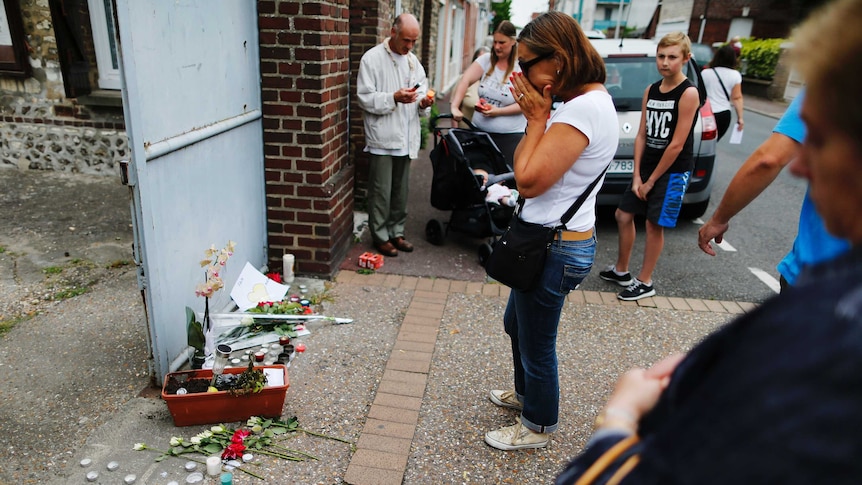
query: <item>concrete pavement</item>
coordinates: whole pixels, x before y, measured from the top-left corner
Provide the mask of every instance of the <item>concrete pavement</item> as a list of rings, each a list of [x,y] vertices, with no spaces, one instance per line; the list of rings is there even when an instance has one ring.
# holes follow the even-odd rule
[[[632,365],[646,365],[671,352],[687,350],[713,328],[754,307],[751,303],[659,298],[621,304],[612,292],[574,291],[564,311],[558,344],[561,367],[561,428],[548,449],[505,453],[487,447],[481,439],[485,431],[513,423],[514,414],[489,403],[487,390],[511,386],[511,359],[500,321],[508,289],[487,281],[475,261],[475,241],[454,236],[443,248],[426,244],[421,236],[427,219],[436,215],[427,202],[427,171],[413,169],[409,230],[417,252],[388,259],[382,271],[372,275],[357,274],[355,260],[346,260],[334,282],[328,282],[322,312],[355,318],[353,325],[319,326],[304,340],[309,348],[292,365],[283,417],[298,416],[301,427],[347,439],[352,445],[307,435],[291,438],[289,446],[316,455],[319,459],[293,463],[259,454],[249,468],[271,483],[423,484],[428,483],[548,483],[588,439],[592,421],[618,375]],[[131,450],[135,442],[165,449],[172,436],[190,437],[208,426],[174,427],[166,407],[146,376],[147,331],[131,260],[128,193],[118,180],[0,169],[0,322],[29,313],[0,339],[0,444],[8,452],[0,464],[0,483],[33,484],[121,483],[131,473],[138,483],[161,484],[186,482],[185,458],[155,462],[156,453]],[[259,480],[237,472],[234,484],[254,483]],[[119,462],[118,471],[107,471],[109,461]],[[85,478],[89,471],[99,472],[94,483]],[[369,247],[364,239],[350,254]],[[415,166],[427,162],[427,150]],[[85,458],[92,460],[86,468],[78,464]],[[776,115],[782,107],[768,105]]]

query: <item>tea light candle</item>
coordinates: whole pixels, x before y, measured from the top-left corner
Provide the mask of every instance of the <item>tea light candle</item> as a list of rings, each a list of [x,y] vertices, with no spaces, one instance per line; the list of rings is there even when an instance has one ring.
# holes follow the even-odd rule
[[[221,458],[218,456],[211,456],[206,459],[207,474],[211,476],[215,476],[221,474]]]

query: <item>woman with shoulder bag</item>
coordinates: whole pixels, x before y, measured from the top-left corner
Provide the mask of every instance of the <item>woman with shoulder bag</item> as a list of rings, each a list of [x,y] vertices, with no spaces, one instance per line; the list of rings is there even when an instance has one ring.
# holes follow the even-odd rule
[[[731,120],[731,106],[736,110],[738,130],[742,130],[744,125],[743,116],[742,76],[735,68],[736,62],[736,55],[732,46],[728,44],[719,49],[707,67],[701,73],[704,84],[718,127],[718,141],[722,138],[729,128]]]
[[[567,294],[578,286],[591,270],[595,253],[595,197],[605,170],[612,159],[618,144],[618,121],[612,99],[603,85],[606,75],[604,63],[574,19],[560,12],[552,11],[537,17],[524,28],[519,37],[519,62],[521,71],[511,74],[512,94],[527,118],[527,130],[514,153],[514,170],[519,192],[525,199],[518,216],[526,222],[552,228],[559,227],[564,214],[587,191],[582,205],[552,238],[537,286],[527,291],[512,289],[504,315],[504,327],[511,341],[514,370],[514,390],[490,390],[490,400],[500,406],[522,410],[518,423],[486,433],[485,440],[490,446],[503,450],[546,447],[549,442],[549,434],[557,429],[559,410],[559,383],[556,350],[556,337],[561,311]],[[552,95],[564,101],[552,112]]]

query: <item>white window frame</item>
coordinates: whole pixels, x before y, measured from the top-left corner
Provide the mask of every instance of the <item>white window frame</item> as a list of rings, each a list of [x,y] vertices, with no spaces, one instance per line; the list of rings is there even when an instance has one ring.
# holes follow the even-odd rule
[[[117,90],[121,89],[121,82],[119,66],[119,54],[112,51],[112,46],[118,46],[114,29],[108,29],[113,23],[113,11],[106,12],[104,0],[88,0],[88,4],[90,15],[91,26],[98,70],[98,80],[99,88],[104,89]],[[116,58],[117,66],[113,65]]]

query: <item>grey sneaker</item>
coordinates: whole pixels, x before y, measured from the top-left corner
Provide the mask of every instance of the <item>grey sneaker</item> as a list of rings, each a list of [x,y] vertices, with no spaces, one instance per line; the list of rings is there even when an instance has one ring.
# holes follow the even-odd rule
[[[499,406],[519,410],[519,411],[523,409],[523,405],[518,399],[515,391],[511,390],[503,391],[505,390],[491,390],[489,393],[489,399],[495,404]]]
[[[626,301],[635,301],[644,298],[650,297],[656,294],[654,287],[651,285],[644,284],[635,278],[632,284],[628,286],[625,290],[618,294],[618,299]]]
[[[489,445],[495,448],[506,451],[524,449],[543,448],[547,446],[550,439],[548,433],[536,433],[519,422],[511,426],[505,427],[486,433],[484,440]]]
[[[613,282],[621,286],[626,287],[630,285],[634,281],[629,271],[622,275],[618,275],[615,271],[615,265],[610,265],[603,271],[599,273],[600,278],[607,281]]]

